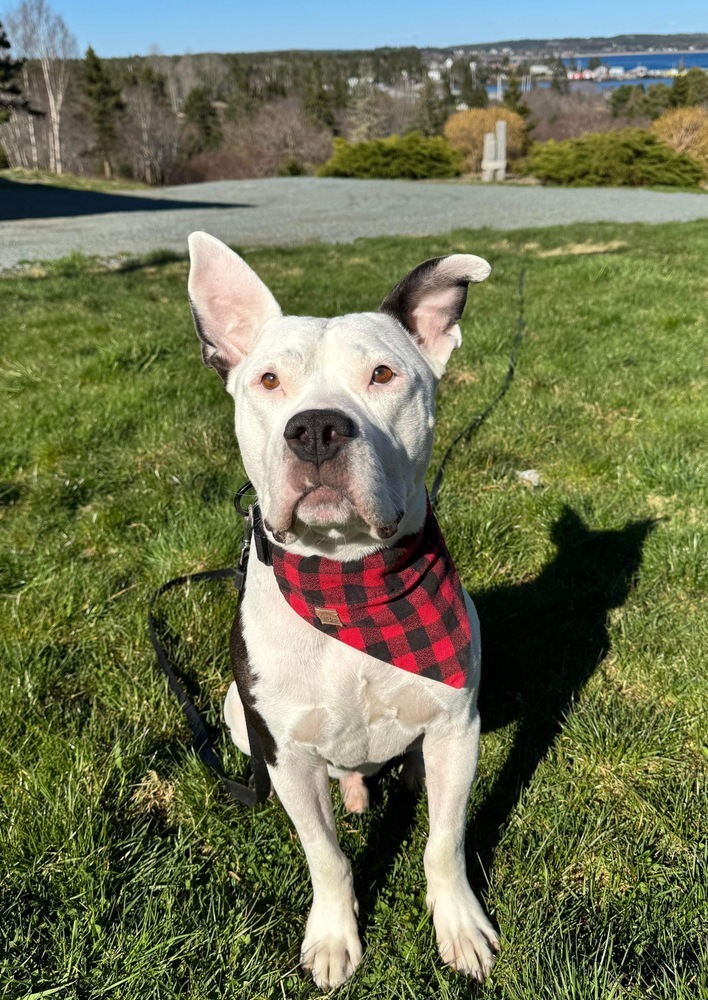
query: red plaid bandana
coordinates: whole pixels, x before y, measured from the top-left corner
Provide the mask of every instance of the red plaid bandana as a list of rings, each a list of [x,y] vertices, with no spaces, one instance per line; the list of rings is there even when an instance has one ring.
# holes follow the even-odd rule
[[[341,562],[317,556],[298,556],[274,545],[270,546],[273,568],[281,592],[293,610],[318,630],[376,658],[410,672],[459,688],[464,685],[469,666],[471,634],[461,583],[430,506],[424,526],[418,534],[404,539],[398,544],[355,561]]]

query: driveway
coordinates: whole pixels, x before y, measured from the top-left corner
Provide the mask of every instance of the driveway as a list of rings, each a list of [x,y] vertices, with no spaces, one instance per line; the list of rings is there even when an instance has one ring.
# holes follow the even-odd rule
[[[185,251],[187,234],[201,228],[235,245],[284,244],[308,241],[349,242],[359,237],[386,235],[431,235],[462,227],[510,229],[590,221],[639,222],[657,223],[708,218],[708,194],[668,193],[634,189],[577,189],[420,182],[300,178],[266,179],[218,182],[117,193],[80,192],[40,185],[8,184],[0,185],[0,269],[24,260],[52,259],[76,251],[102,256],[165,249]]]

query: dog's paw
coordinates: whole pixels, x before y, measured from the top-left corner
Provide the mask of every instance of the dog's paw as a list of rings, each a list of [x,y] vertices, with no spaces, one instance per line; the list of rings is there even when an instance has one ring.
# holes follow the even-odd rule
[[[363,775],[357,772],[353,772],[343,775],[339,780],[341,793],[344,805],[348,812],[361,814],[367,810],[369,805],[369,793]]]
[[[471,890],[463,888],[454,892],[442,893],[428,900],[428,907],[432,910],[439,951],[443,961],[457,971],[474,977],[482,983],[493,967],[499,948],[498,936]]]
[[[305,938],[302,945],[300,962],[303,967],[311,972],[315,982],[323,991],[337,987],[352,975],[361,960],[362,950],[353,910],[343,917],[341,913],[317,911],[313,908],[308,919]]]

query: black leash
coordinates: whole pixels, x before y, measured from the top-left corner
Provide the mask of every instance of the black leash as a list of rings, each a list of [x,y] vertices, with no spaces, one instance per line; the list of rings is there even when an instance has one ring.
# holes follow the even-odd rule
[[[155,604],[164,593],[180,585],[208,581],[232,579],[238,593],[236,610],[237,615],[245,589],[246,573],[252,541],[259,550],[268,543],[266,537],[260,526],[260,514],[258,503],[244,505],[244,496],[254,489],[248,480],[239,490],[234,499],[235,510],[244,520],[244,534],[237,566],[179,576],[162,585],[153,595],[149,603],[148,620],[149,635],[159,664],[184,713],[193,735],[195,749],[202,761],[234,799],[243,804],[253,806],[260,804],[269,796],[271,785],[260,738],[254,727],[251,712],[242,698],[250,751],[249,761],[253,785],[237,782],[227,776],[201,716],[185,692],[169,660],[166,650],[159,640],[154,610]],[[524,304],[523,291],[524,269],[519,274],[518,293],[519,309],[516,334],[512,346],[508,368],[503,385],[487,407],[472,420],[455,438],[446,451],[434,480],[430,495],[431,504],[435,507],[446,464],[456,446],[476,433],[508,391],[516,370],[516,352],[521,342],[524,325]]]
[[[184,713],[191,730],[195,749],[202,761],[232,797],[242,804],[254,806],[264,801],[269,795],[271,785],[259,735],[254,727],[250,711],[242,698],[250,751],[250,764],[253,786],[240,783],[227,776],[201,716],[185,692],[169,660],[167,652],[158,637],[157,624],[154,613],[155,604],[164,593],[180,585],[215,580],[232,580],[238,593],[236,610],[238,614],[245,587],[246,572],[254,525],[253,506],[243,507],[244,495],[252,490],[252,483],[246,482],[237,493],[234,500],[235,509],[244,519],[244,534],[237,566],[179,576],[162,585],[153,595],[149,603],[148,620],[149,635],[159,664]]]
[[[522,268],[519,275],[518,290],[518,302],[519,306],[517,322],[517,329],[512,346],[507,372],[501,388],[485,409],[474,418],[454,439],[446,451],[434,480],[430,493],[431,505],[435,508],[439,491],[442,483],[445,466],[453,451],[461,441],[470,439],[474,434],[485,422],[497,405],[505,396],[512,382],[516,368],[516,352],[521,342],[524,326],[524,269]]]

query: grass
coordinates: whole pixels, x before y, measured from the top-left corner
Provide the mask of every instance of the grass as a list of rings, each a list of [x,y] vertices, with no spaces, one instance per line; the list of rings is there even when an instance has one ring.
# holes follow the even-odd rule
[[[345,815],[334,790],[340,838],[354,866],[366,957],[341,998],[692,998],[708,996],[706,651],[707,647],[705,271],[708,223],[656,226],[586,225],[512,233],[459,231],[440,238],[362,240],[352,245],[256,249],[246,255],[290,313],[330,314],[373,307],[407,269],[429,256],[465,249],[487,256],[495,267],[490,281],[470,291],[463,342],[440,389],[436,455],[501,384],[516,320],[518,268],[526,264],[526,336],[513,389],[478,437],[451,460],[441,494],[440,516],[449,546],[481,613],[484,649],[482,761],[469,809],[469,876],[502,930],[503,952],[488,984],[480,989],[440,965],[424,903],[425,800],[408,799],[395,774],[377,782],[372,811],[361,819]],[[215,375],[202,369],[186,303],[186,262],[167,256],[117,272],[78,257],[0,278],[2,420],[0,438],[0,681],[0,988],[7,997],[115,998],[307,998],[318,992],[295,968],[311,895],[302,850],[277,801],[251,813],[228,802],[188,748],[187,729],[154,664],[144,621],[150,591],[173,574],[233,563],[239,542],[231,498],[243,478],[228,399]],[[162,611],[180,637],[179,665],[215,727],[228,681],[227,634],[234,596],[224,584],[165,597]],[[515,473],[537,469],[542,484],[529,490]],[[228,769],[238,774],[244,761],[223,742]]]
[[[21,168],[0,169],[0,187],[6,182],[17,182],[64,188],[75,190],[109,193],[114,191],[129,190],[142,190],[147,189],[148,185],[135,181],[120,178],[112,179],[66,173],[59,175],[50,171],[34,170]]]

